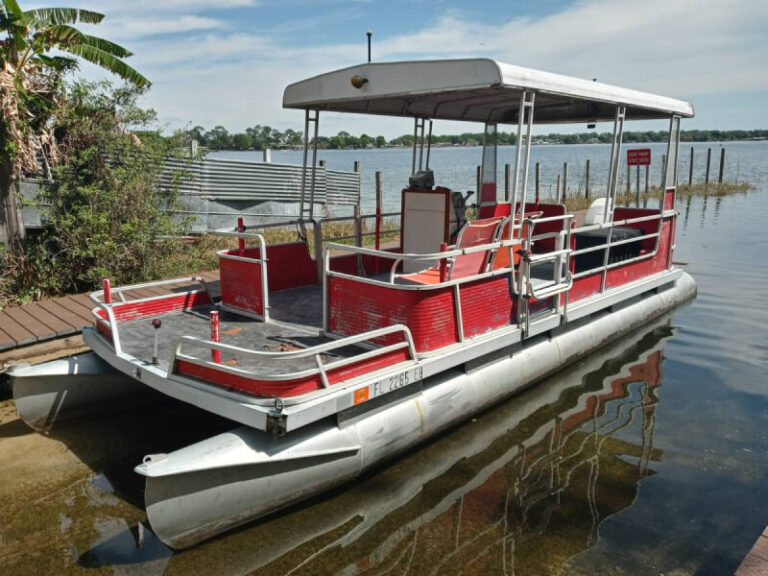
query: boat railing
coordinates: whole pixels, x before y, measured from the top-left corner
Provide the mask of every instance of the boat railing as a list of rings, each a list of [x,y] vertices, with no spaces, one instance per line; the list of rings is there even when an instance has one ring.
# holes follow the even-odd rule
[[[327,243],[325,247],[326,258],[328,261],[331,252],[346,253],[371,256],[394,261],[395,266],[403,261],[423,261],[427,265],[439,260],[486,251],[495,251],[501,248],[510,247],[521,244],[520,239],[513,239],[493,242],[492,243],[457,249],[449,249],[445,251],[430,253],[396,253],[370,248],[333,243]],[[324,275],[352,278],[369,283],[395,287],[399,289],[408,290],[430,289],[468,282],[509,272],[511,268],[509,267],[433,284],[394,284],[391,271],[389,280],[385,281],[380,279],[357,276],[331,270],[329,260],[324,266]]]
[[[552,310],[556,315],[567,310],[567,297],[561,302],[560,294],[567,293],[573,285],[573,277],[570,270],[573,251],[571,245],[572,224],[574,217],[573,212],[541,218],[526,218],[520,223],[523,246],[519,268],[513,286],[519,301],[517,322],[526,335],[530,331],[530,303],[532,299],[540,301],[555,297]],[[537,286],[532,279],[532,267],[548,262],[552,263],[552,280]],[[553,222],[562,222],[560,230],[536,234],[535,226]],[[554,249],[542,252],[533,252],[534,245],[548,239],[554,240]]]
[[[179,360],[238,376],[250,377],[262,381],[293,381],[317,376],[323,388],[328,390],[332,385],[329,378],[329,373],[351,365],[369,360],[401,350],[407,350],[410,361],[417,362],[416,351],[411,332],[407,326],[398,324],[347,337],[336,339],[326,343],[298,350],[280,351],[259,351],[192,336],[181,336],[176,340],[169,362],[169,374],[176,372]],[[274,366],[273,362],[312,358],[317,366],[292,372],[272,373],[264,373],[211,360],[206,360],[181,352],[185,344],[204,348],[212,352],[227,352],[242,358],[248,358],[263,362],[269,366]],[[402,334],[402,341],[379,346],[358,354],[341,358],[330,362],[323,362],[322,356],[345,347],[370,343],[398,333]]]
[[[573,257],[594,252],[604,251],[604,260],[602,265],[573,273],[573,280],[598,273],[603,275],[602,287],[604,287],[607,270],[644,260],[650,259],[657,255],[661,233],[662,222],[666,219],[675,217],[677,213],[674,209],[668,209],[655,214],[632,218],[628,218],[597,224],[581,226],[573,230],[573,235],[599,230],[610,230],[605,242],[597,245],[576,249],[572,253]],[[642,242],[649,239],[654,239],[653,249],[635,257],[615,262],[609,262],[610,248],[633,243]],[[631,238],[613,241],[612,232],[616,227],[627,226],[654,221],[658,222],[655,232],[647,233]]]
[[[149,301],[171,296],[175,296],[179,294],[178,292],[153,296],[127,299],[125,295],[133,292],[165,286],[177,284],[197,284],[204,289],[205,281],[201,276],[192,276],[154,281],[115,287],[111,287],[109,291],[111,295],[120,298],[120,303]],[[105,290],[101,289],[90,293],[90,299],[98,305],[104,303]]]
[[[103,289],[90,293],[89,297],[97,305],[92,309],[97,325],[101,324],[109,329],[116,354],[120,354],[122,350],[120,342],[119,325],[115,311],[115,307],[126,305],[137,305],[171,299],[177,299],[182,296],[205,290],[205,280],[198,276],[193,276],[148,282],[109,288],[109,302],[105,297],[107,290]],[[149,290],[172,285],[182,285],[197,284],[201,288],[182,291],[173,291],[166,294],[159,294],[137,298],[126,298],[127,294],[144,290]],[[119,302],[111,301],[112,295],[118,296]],[[103,310],[103,316],[98,313]]]

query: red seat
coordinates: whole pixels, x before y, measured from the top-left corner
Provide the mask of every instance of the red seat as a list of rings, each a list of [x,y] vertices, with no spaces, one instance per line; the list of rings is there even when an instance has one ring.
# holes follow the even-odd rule
[[[499,217],[468,222],[459,233],[454,249],[459,250],[493,243],[498,240],[499,233],[506,219]],[[444,281],[472,276],[486,272],[490,268],[495,250],[489,249],[458,255],[449,259]],[[420,284],[436,284],[441,282],[440,267],[433,267],[426,270],[412,274],[402,275],[399,278],[405,281]]]

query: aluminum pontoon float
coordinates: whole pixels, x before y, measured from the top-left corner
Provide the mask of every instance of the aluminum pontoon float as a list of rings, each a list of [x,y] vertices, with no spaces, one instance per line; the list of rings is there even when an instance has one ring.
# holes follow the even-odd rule
[[[86,342],[111,368],[163,393],[238,422],[242,427],[170,453],[148,456],[135,470],[146,477],[145,505],[154,532],[171,547],[183,548],[347,481],[529,385],[695,296],[694,280],[673,264],[680,119],[694,115],[688,102],[480,59],[460,60],[362,64],[294,83],[285,89],[283,107],[305,110],[304,154],[297,242],[267,246],[263,235],[236,228],[239,247],[220,252],[220,301],[206,284],[149,299],[132,297],[144,284],[94,292],[95,328],[83,332]],[[378,114],[415,118],[410,185],[402,190],[399,247],[382,249],[377,233],[374,248],[330,242],[323,232],[328,220],[315,216],[317,136],[320,111]],[[597,199],[583,222],[561,204],[529,199],[528,180],[534,114],[538,123],[613,121],[614,128],[605,198]],[[451,207],[463,205],[448,188],[436,186],[429,166],[432,120],[461,120],[485,123],[477,219],[466,223]],[[631,119],[669,119],[667,159],[658,208],[628,208],[615,206],[624,121]],[[518,125],[510,198],[499,201],[497,187],[497,125]],[[14,386],[24,386],[24,370],[14,372]]]

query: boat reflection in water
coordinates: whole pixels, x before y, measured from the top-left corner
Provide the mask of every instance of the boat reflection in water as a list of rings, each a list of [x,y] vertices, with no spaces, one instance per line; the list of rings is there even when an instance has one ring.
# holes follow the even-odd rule
[[[642,479],[653,473],[651,464],[661,458],[661,452],[653,447],[653,433],[661,379],[662,347],[673,331],[667,320],[648,328],[575,365],[386,468],[336,492],[189,551],[173,555],[162,568],[165,574],[211,573],[228,574],[272,573],[415,574],[470,573],[542,574],[560,571],[568,559],[595,544],[601,521],[633,504]],[[92,561],[100,554],[96,548],[89,553]]]

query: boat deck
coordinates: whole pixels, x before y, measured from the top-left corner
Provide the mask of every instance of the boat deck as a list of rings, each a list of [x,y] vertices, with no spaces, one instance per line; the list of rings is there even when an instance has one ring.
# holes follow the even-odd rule
[[[176,341],[182,336],[192,336],[207,340],[210,338],[210,311],[220,310],[220,342],[250,350],[269,352],[285,352],[307,348],[330,342],[330,338],[320,335],[322,320],[322,289],[318,286],[306,286],[272,293],[270,299],[270,313],[273,320],[266,322],[227,311],[222,311],[215,305],[198,306],[184,311],[169,313],[161,317],[162,325],[158,330],[158,359],[160,368],[166,370]],[[151,318],[120,322],[120,334],[123,351],[147,363],[152,361],[155,333]],[[251,357],[238,357],[225,351],[221,354],[223,363],[252,370],[275,374],[294,372],[318,367],[313,357],[284,359],[277,363],[272,360],[261,360]],[[347,346],[322,355],[323,362],[360,353],[364,350],[357,346]],[[210,353],[206,347],[185,342],[184,352],[202,358],[210,357]]]

